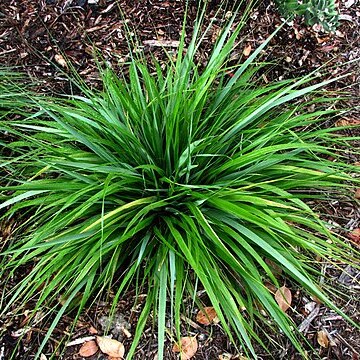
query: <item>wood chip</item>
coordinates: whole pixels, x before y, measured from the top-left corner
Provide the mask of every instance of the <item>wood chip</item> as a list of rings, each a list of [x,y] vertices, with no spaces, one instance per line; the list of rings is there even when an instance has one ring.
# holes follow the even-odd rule
[[[220,355],[219,356],[219,360],[231,360],[233,357],[233,355],[228,353],[224,353]]]
[[[124,334],[127,338],[131,338],[132,334],[129,332],[130,331],[125,328],[122,328],[122,330]]]
[[[329,347],[329,340],[327,334],[324,330],[322,330],[317,333],[317,340],[318,344],[322,347],[327,348]]]
[[[250,55],[252,48],[253,47],[249,44],[247,45],[246,45],[243,51],[243,55],[247,57]]]
[[[157,47],[169,47],[176,48],[179,46],[180,42],[175,40],[146,40],[142,43],[145,45]]]
[[[67,68],[67,64],[64,58],[61,54],[56,54],[54,58],[57,63],[61,66],[65,68]]]

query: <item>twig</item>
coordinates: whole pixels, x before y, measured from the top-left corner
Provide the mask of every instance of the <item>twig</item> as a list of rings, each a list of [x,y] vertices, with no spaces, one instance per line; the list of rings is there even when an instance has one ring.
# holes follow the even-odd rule
[[[66,347],[74,346],[77,345],[82,344],[84,343],[95,339],[95,336],[86,336],[88,337],[79,338],[72,341],[66,344]]]
[[[183,315],[181,315],[181,319],[188,323],[189,325],[198,330],[204,333],[209,334],[209,332],[190,319],[186,317]]]
[[[334,334],[335,338],[336,337],[344,344],[354,353],[358,355],[360,354],[344,339],[340,334]]]
[[[320,309],[320,305],[318,303],[315,307],[305,320],[300,324],[298,328],[299,332],[304,332],[305,335],[308,329],[308,328],[313,320],[315,319],[318,314]]]

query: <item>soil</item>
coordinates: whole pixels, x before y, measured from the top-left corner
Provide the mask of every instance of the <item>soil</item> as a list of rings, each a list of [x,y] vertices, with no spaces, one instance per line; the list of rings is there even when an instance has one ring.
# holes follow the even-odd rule
[[[0,65],[11,67],[28,74],[35,81],[37,91],[49,94],[77,93],[68,76],[74,69],[91,87],[101,87],[95,57],[110,64],[119,74],[126,74],[130,51],[154,55],[159,61],[166,61],[164,46],[170,55],[176,51],[185,13],[187,40],[191,38],[191,30],[197,14],[204,2],[192,0],[186,12],[185,1],[175,0],[87,0],[0,0]],[[288,23],[279,31],[264,52],[261,58],[272,64],[261,75],[261,81],[267,82],[279,79],[302,76],[328,63],[328,76],[351,73],[332,85],[330,89],[347,91],[350,97],[346,105],[355,108],[340,120],[360,124],[360,117],[356,108],[360,92],[360,63],[355,61],[360,55],[360,3],[356,0],[348,0],[339,2],[340,25],[336,33],[325,33],[320,26],[307,27],[299,20]],[[293,308],[287,312],[297,326],[302,327],[309,359],[345,359],[358,360],[360,352],[360,332],[323,305],[305,295],[302,291],[291,284],[286,284],[293,292]],[[122,341],[127,350],[131,344],[132,336],[137,323],[138,311],[134,306],[135,290],[130,289],[116,310],[117,324],[109,323],[107,319],[109,313],[108,302],[99,300],[82,315],[71,333],[74,317],[70,314],[62,319],[54,331],[47,348],[43,350],[42,360],[48,359],[62,341],[67,343],[65,353],[54,357],[67,360],[84,358],[79,355],[80,344],[97,334],[103,335],[106,327],[104,323],[110,326],[110,335]],[[26,328],[27,314],[34,304],[28,303],[17,318],[11,312],[0,321],[0,360],[10,359],[12,353],[15,359],[32,359],[50,324],[39,321],[39,328]],[[199,347],[193,360],[215,359],[243,359],[218,325],[204,326],[195,322],[197,310],[192,308],[190,299],[183,321],[183,336],[197,336]],[[281,24],[282,20],[271,1],[259,1],[242,32],[237,50],[231,55],[234,63],[241,62]],[[324,285],[338,289],[341,294],[336,303],[355,323],[360,321],[360,300],[359,272],[351,266],[339,271],[325,262],[321,266]],[[230,12],[219,5],[220,1],[209,1],[205,19],[204,28],[213,21],[199,52],[198,61],[204,64],[216,39]],[[344,229],[351,230],[360,227],[360,211],[353,202],[330,204],[324,213],[331,225],[339,223]],[[301,357],[284,336],[264,328],[270,338],[263,335],[264,340],[269,346],[270,354],[258,349],[259,359],[300,359]],[[150,323],[145,329],[135,359],[156,359],[157,347],[156,331]],[[165,359],[177,359],[179,355],[172,351],[171,341],[167,338]],[[8,224],[1,229],[3,243],[11,234],[11,229],[17,224]],[[16,275],[4,284],[4,289],[9,289],[18,281]],[[321,331],[325,332],[330,344],[321,345]],[[87,359],[106,359],[105,355],[98,352]],[[22,269],[25,274],[30,269]],[[352,133],[359,133],[359,128]]]

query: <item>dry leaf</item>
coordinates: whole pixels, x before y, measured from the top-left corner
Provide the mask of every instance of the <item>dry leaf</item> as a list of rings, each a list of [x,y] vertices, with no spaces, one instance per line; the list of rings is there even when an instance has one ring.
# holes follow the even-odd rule
[[[67,64],[65,60],[61,54],[56,54],[55,57],[54,56],[56,62],[61,66],[65,68],[67,67]]]
[[[339,127],[346,126],[356,126],[360,125],[360,119],[354,119],[344,118],[340,120],[339,120],[334,124]]]
[[[290,306],[291,306],[292,296],[291,292],[287,287],[283,286],[280,288],[279,288],[275,294],[275,299],[281,309],[282,309],[285,313]]]
[[[198,342],[197,344],[196,336],[192,337],[182,337],[180,340],[180,344],[174,344],[173,348],[173,352],[180,352],[180,356],[181,360],[187,360],[194,356],[197,351],[198,347]]]
[[[282,274],[282,268],[277,264],[273,261],[267,258],[266,257],[265,262],[269,267],[275,277],[277,277]]]
[[[249,44],[246,46],[245,47],[243,51],[243,55],[247,57],[248,56],[250,55],[252,48],[250,44]]]
[[[360,228],[357,228],[352,231],[352,232],[348,234],[348,237],[352,240],[358,245],[360,245]]]
[[[86,342],[81,346],[81,347],[79,351],[79,355],[83,357],[89,357],[95,354],[99,349],[99,348],[94,340]]]
[[[99,347],[102,352],[110,356],[117,358],[123,358],[123,357],[125,353],[124,345],[118,341],[117,340],[99,336],[96,336],[96,340]]]
[[[355,193],[355,197],[356,199],[360,199],[360,188],[358,188]]]
[[[197,322],[203,325],[209,325],[212,323],[219,323],[220,320],[219,319],[217,316],[215,309],[212,307],[204,307],[204,309],[199,311],[197,314],[196,319]]]
[[[326,332],[322,330],[317,333],[317,340],[320,346],[326,348],[328,348],[329,344],[329,339]]]

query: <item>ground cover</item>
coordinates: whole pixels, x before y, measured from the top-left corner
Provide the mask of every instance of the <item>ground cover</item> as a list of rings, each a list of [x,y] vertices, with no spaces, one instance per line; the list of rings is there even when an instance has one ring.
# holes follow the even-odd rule
[[[93,53],[91,39],[101,51],[102,55],[119,68],[118,61],[125,61],[128,54],[121,32],[123,22],[114,3],[109,2],[101,6],[70,2],[49,4],[41,3],[38,8],[27,2],[9,2],[9,6],[1,10],[5,19],[1,39],[4,50],[0,53],[7,65],[20,65],[37,79],[43,80],[38,91],[68,92],[72,90],[68,81],[54,65],[66,68],[63,54],[73,59],[79,70],[90,84],[96,85],[98,80],[97,69],[91,57]],[[343,6],[343,14],[348,16],[338,34],[329,36],[295,23],[277,36],[269,50],[268,59],[282,58],[280,63],[262,75],[264,82],[280,77],[294,76],[307,72],[333,56],[338,51],[339,55],[333,59],[334,65],[356,57],[357,48],[352,42],[358,35],[356,28],[356,7],[348,2],[349,7]],[[307,337],[318,349],[320,356],[331,358],[356,358],[356,335],[337,317],[322,305],[317,306],[311,299],[304,298],[300,289],[293,291],[295,310],[292,316],[300,323],[308,318],[309,324],[305,323]],[[161,46],[165,44],[171,50],[176,43],[184,11],[183,3],[177,2],[166,2],[134,4],[124,2],[122,7],[130,17],[130,23],[139,24],[137,33],[140,39],[140,45],[153,49],[161,60],[162,54]],[[191,334],[199,333],[200,347],[194,358],[217,358],[225,352],[235,353],[228,339],[216,325],[210,330],[199,325],[190,310],[187,331]],[[252,14],[253,22],[249,24],[241,51],[234,55],[234,61],[246,58],[261,40],[267,37],[277,23],[271,8],[264,5]],[[350,200],[349,203],[333,204],[329,212],[329,221],[339,223],[351,230],[358,227],[358,209]],[[79,324],[74,337],[79,338],[89,334],[89,325],[102,332],[101,323],[106,322],[107,303],[98,303]],[[3,327],[6,331],[3,336],[4,349],[8,352],[22,328],[21,324],[26,318],[21,319],[6,319]],[[29,331],[22,346],[17,353],[18,358],[31,357],[36,349],[36,338],[43,335],[45,327]],[[156,337],[150,327],[144,333],[141,349],[137,355],[139,359],[156,355]],[[343,282],[355,298],[356,288],[349,277],[324,264],[324,277],[334,283]],[[131,307],[131,301],[122,301],[119,318],[122,327],[135,324],[137,319],[136,313]],[[272,356],[276,358],[296,358],[296,353],[283,337],[275,338],[281,345]],[[358,75],[355,70],[351,79],[335,83],[338,88],[349,87],[355,95],[358,90]],[[321,347],[317,339],[318,334],[324,327],[336,345]],[[205,64],[209,49],[219,33],[214,26],[213,35],[208,38],[209,46],[204,46],[201,55]],[[344,309],[356,320],[357,305],[353,298]],[[56,330],[60,335],[65,334],[71,321],[71,316],[69,322],[63,321]],[[67,358],[76,358],[78,350],[77,346],[68,348]],[[41,53],[47,51],[46,57],[54,59],[54,64],[50,64],[41,57]],[[357,121],[355,112],[340,121]],[[169,348],[166,355],[169,359],[177,356]],[[189,17],[194,16],[197,8],[193,7]],[[209,12],[209,18],[214,15],[215,8]],[[293,44],[283,46],[290,38]],[[300,52],[293,52],[294,43]],[[259,353],[264,359],[271,355]],[[12,227],[8,227],[2,232],[10,232]],[[131,343],[131,339],[124,339],[125,344]],[[128,299],[133,296],[130,288]],[[82,25],[73,28],[74,23]],[[51,26],[46,24],[52,19]],[[53,347],[58,339],[54,338]],[[159,22],[154,24],[154,18]],[[114,41],[116,33],[118,40]],[[126,337],[126,332],[120,336]]]

